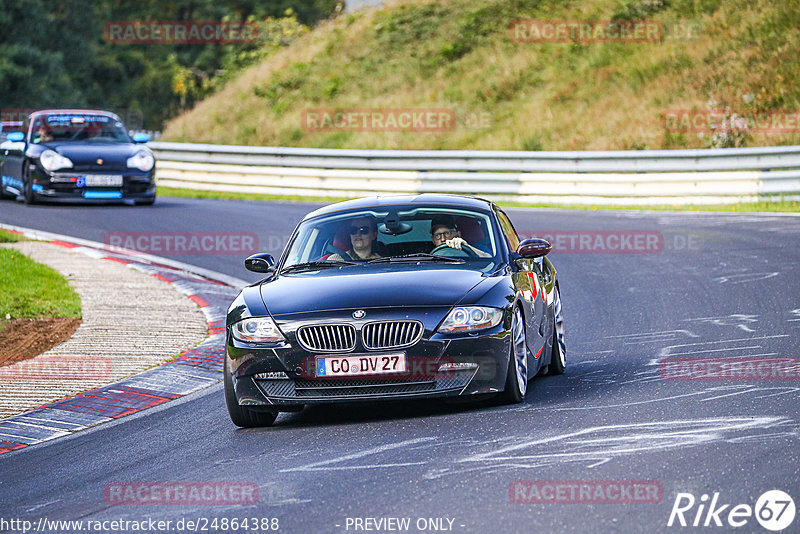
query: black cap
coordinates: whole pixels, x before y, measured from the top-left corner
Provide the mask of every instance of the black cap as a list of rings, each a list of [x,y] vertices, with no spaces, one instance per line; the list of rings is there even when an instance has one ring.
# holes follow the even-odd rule
[[[433,235],[435,228],[442,226],[458,230],[458,226],[453,216],[449,215],[437,215],[432,218],[431,223],[431,232]]]

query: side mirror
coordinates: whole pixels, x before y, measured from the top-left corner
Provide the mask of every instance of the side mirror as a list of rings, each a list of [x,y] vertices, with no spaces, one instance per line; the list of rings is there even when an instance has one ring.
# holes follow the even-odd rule
[[[8,134],[6,139],[9,141],[16,142],[20,142],[24,140],[25,134],[22,132],[12,132]]]
[[[258,273],[266,273],[274,271],[275,261],[272,255],[264,253],[259,253],[248,257],[245,261],[245,267],[250,271]]]
[[[520,243],[517,249],[517,253],[523,258],[538,258],[547,255],[551,250],[552,246],[550,242],[544,239],[538,238],[525,239]]]
[[[150,137],[148,134],[144,133],[137,133],[133,135],[133,139],[134,143],[147,143],[150,141]]]

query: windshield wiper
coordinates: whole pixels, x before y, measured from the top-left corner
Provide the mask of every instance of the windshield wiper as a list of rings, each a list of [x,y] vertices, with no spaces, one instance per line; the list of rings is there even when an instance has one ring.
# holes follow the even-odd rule
[[[404,262],[418,262],[422,261],[439,262],[464,263],[463,259],[452,257],[441,256],[425,253],[416,253],[407,255],[384,257],[370,260],[366,263],[381,263]]]
[[[332,261],[316,261],[300,263],[289,266],[281,270],[281,273],[297,272],[305,270],[323,269],[337,267],[353,265],[357,265],[356,262],[334,260]]]

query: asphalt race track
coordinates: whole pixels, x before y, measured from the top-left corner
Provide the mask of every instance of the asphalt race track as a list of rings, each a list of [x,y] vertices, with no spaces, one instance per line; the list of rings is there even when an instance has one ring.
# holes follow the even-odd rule
[[[590,235],[592,247],[582,251],[553,250],[550,257],[558,268],[567,327],[567,372],[564,376],[534,378],[523,405],[421,403],[369,404],[308,409],[298,414],[282,414],[273,428],[238,430],[228,421],[221,385],[81,434],[0,455],[0,517],[33,520],[172,520],[278,518],[279,533],[358,532],[377,525],[364,519],[409,518],[408,532],[433,531],[436,525],[457,532],[767,532],[753,515],[737,530],[728,523],[730,510],[742,503],[752,508],[766,490],[783,490],[800,503],[800,386],[796,366],[800,351],[800,216],[508,209],[520,234],[549,234],[568,242],[571,235]],[[0,222],[104,241],[108,232],[256,232],[261,250],[277,254],[297,221],[316,205],[160,198],[154,207],[27,206],[11,201],[0,201]],[[218,480],[258,485],[257,504],[117,505],[103,493],[108,484]],[[767,377],[679,381],[662,362],[701,357],[740,362],[794,358],[794,376],[771,371]],[[633,493],[608,505],[598,502],[570,503],[569,486],[579,480],[605,490],[639,481],[658,490],[657,499],[643,499]],[[244,254],[164,254],[148,251],[248,280],[257,278],[243,268]],[[698,529],[667,526],[678,493],[691,494],[697,502],[683,514],[689,525],[698,517]],[[607,250],[639,233],[658,238],[656,246],[635,253]],[[716,507],[729,506],[712,518],[706,513],[716,492]],[[537,487],[546,503],[532,505]],[[799,518],[785,532],[800,532]],[[559,486],[561,494],[545,492]]]

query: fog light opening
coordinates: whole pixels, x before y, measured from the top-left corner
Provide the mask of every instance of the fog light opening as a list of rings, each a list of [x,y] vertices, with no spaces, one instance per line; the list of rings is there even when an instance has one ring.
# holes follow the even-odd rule
[[[255,374],[254,377],[257,379],[289,379],[289,376],[284,372],[266,372],[264,373]]]
[[[438,370],[439,372],[450,371],[467,370],[474,369],[478,368],[478,364],[469,362],[448,362],[440,365]]]

